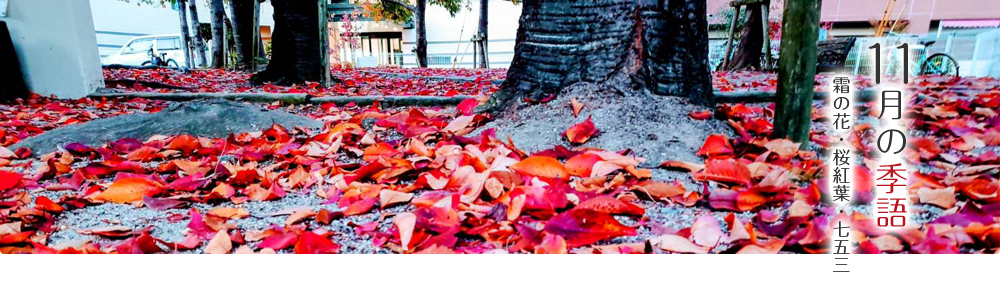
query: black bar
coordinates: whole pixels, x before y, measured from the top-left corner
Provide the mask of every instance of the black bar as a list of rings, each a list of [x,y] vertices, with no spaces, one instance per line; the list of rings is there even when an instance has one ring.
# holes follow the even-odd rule
[[[879,254],[877,255],[865,255],[868,259],[868,272],[906,272],[906,254]]]
[[[769,255],[767,256],[736,256],[736,291],[812,291],[811,262],[809,255]]]
[[[968,255],[955,256],[947,255],[931,255],[931,271],[930,275],[931,291],[1000,291],[1000,277],[997,273],[997,267],[1000,267],[1000,257],[994,256]]]

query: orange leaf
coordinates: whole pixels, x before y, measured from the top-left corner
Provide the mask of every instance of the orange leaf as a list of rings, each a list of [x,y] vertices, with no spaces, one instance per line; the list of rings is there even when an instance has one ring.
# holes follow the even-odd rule
[[[593,136],[598,133],[598,131],[595,126],[590,117],[588,117],[585,121],[574,125],[569,128],[565,131],[563,135],[573,144],[582,144],[589,140]]]
[[[143,178],[133,177],[129,178],[123,178],[114,182],[104,191],[93,198],[94,201],[103,201],[117,203],[129,203],[142,200],[143,196],[153,196],[159,193],[162,187],[159,183]]]
[[[644,213],[644,209],[631,203],[626,202],[613,198],[605,196],[597,197],[584,201],[576,207],[582,209],[587,209],[609,214],[618,215],[629,215],[641,217]]]
[[[702,254],[706,253],[711,249],[696,245],[686,238],[677,235],[669,234],[658,236],[655,240],[660,248],[667,251],[678,253],[687,253]]]
[[[565,166],[569,174],[581,177],[589,177],[593,168],[595,163],[602,160],[600,156],[590,153],[581,153],[567,160]]]
[[[697,172],[704,169],[704,165],[681,161],[666,161],[660,164],[661,168],[669,169],[676,168],[683,169],[689,172]]]
[[[661,200],[669,199],[671,197],[684,195],[686,190],[683,185],[676,181],[671,183],[647,180],[639,183],[632,189],[639,189],[654,199]]]
[[[799,149],[799,145],[787,139],[775,139],[766,143],[764,146],[770,151],[785,159],[795,156]]]
[[[223,207],[219,207],[209,211],[207,214],[226,219],[241,219],[249,216],[251,214],[242,208]]]
[[[535,254],[567,254],[568,250],[566,240],[562,236],[550,234],[547,234],[543,239],[540,245],[535,247]]]
[[[379,194],[380,207],[383,209],[389,206],[401,203],[409,202],[413,197],[413,193],[406,193],[384,189]]]
[[[710,159],[706,161],[706,167],[704,171],[694,174],[695,179],[701,181],[710,180],[719,182],[730,183],[745,185],[749,185],[751,181],[751,174],[747,166],[735,159]]]
[[[712,117],[715,114],[710,110],[702,110],[700,111],[693,111],[688,115],[692,118],[698,120],[706,120]]]
[[[204,253],[211,254],[227,254],[231,251],[232,247],[232,243],[230,235],[224,230],[219,230],[216,234],[208,243],[204,249]]]
[[[509,166],[510,169],[522,175],[532,176],[562,180],[568,180],[570,175],[568,171],[563,164],[554,158],[545,156],[533,156]]]
[[[575,117],[577,117],[581,111],[584,106],[584,104],[578,101],[576,97],[575,97],[571,99],[570,104],[573,111],[574,118]]]
[[[400,243],[405,251],[410,251],[410,242],[412,239],[413,234],[417,217],[412,213],[407,212],[397,214],[393,219],[393,223],[397,228],[399,232],[400,238]]]
[[[978,178],[966,184],[962,188],[962,192],[964,193],[974,200],[982,202],[993,202],[1000,201],[1000,191],[997,190],[1000,186],[996,180],[991,181],[983,178]]]
[[[922,188],[918,189],[917,194],[920,203],[927,204],[931,204],[946,209],[952,208],[956,204],[955,187],[947,187],[949,188],[939,189]]]
[[[730,144],[728,138],[722,135],[714,134],[708,137],[702,147],[697,153],[700,156],[706,156],[710,158],[713,158],[733,155],[734,151],[733,147]]]
[[[386,143],[378,143],[368,147],[364,151],[364,160],[370,163],[374,162],[381,158],[389,159],[396,155],[400,153],[400,152],[396,150],[390,145]]]

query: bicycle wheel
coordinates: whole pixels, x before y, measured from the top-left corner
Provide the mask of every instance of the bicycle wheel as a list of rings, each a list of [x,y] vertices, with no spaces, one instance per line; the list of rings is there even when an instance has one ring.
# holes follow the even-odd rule
[[[153,64],[154,63],[150,61],[146,61],[141,64],[141,66],[152,66]]]
[[[932,55],[925,61],[921,67],[920,75],[942,75],[959,76],[959,66],[956,60],[947,54],[938,53]]]
[[[173,59],[169,59],[167,62],[167,67],[170,68],[179,68],[179,64]]]

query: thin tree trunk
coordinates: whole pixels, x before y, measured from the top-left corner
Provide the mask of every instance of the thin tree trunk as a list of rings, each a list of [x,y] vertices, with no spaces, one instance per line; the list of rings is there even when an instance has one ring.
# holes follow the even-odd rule
[[[821,0],[786,0],[782,26],[781,51],[778,63],[779,70],[776,97],[777,101],[774,120],[774,137],[781,138],[787,138],[805,147],[809,141],[810,120],[815,81],[817,54],[817,43],[819,27]]]
[[[328,59],[326,59],[327,48],[324,42],[326,31],[326,18],[321,16],[325,14],[324,0],[300,0],[296,1],[273,1],[274,9],[275,28],[272,34],[272,55],[271,60],[266,69],[254,75],[252,79],[254,83],[273,82],[280,85],[299,84],[308,81],[326,84],[329,79]]]
[[[237,69],[256,71],[257,69],[256,59],[258,55],[259,30],[259,26],[256,22],[259,11],[259,2],[256,0],[230,0],[232,15],[231,19],[234,27],[233,33],[237,55]]]
[[[762,5],[768,4],[752,4],[746,6],[746,20],[741,30],[741,34],[738,47],[731,60],[726,70],[731,71],[749,69],[761,69],[761,63],[764,40],[763,23],[767,21],[762,19]]]
[[[416,30],[417,38],[416,51],[418,67],[428,67],[427,46],[426,18],[425,11],[426,13],[427,0],[416,0],[416,5],[414,11],[414,15],[416,19]]]
[[[478,68],[487,68],[487,64],[486,60],[487,56],[486,49],[487,51],[488,33],[488,10],[489,0],[480,0],[480,10],[478,28],[478,32],[482,40],[479,45],[479,63]]]
[[[656,94],[687,97],[698,103],[709,104],[713,103],[711,81],[708,66],[708,29],[706,17],[706,2],[702,0],[663,1],[627,0],[597,0],[585,1],[563,0],[525,0],[518,30],[514,57],[505,82],[486,108],[493,111],[511,102],[518,102],[525,98],[539,99],[558,94],[564,87],[581,82],[600,84],[619,81],[611,78],[623,74],[638,88],[645,88]],[[610,87],[629,87],[614,85]]]
[[[224,0],[209,0],[211,15],[212,39],[212,49],[211,53],[212,61],[211,68],[221,69],[226,67],[226,60],[225,51],[226,47],[225,24],[225,17]]]
[[[187,0],[178,0],[178,10],[181,33],[181,38],[185,60],[184,65],[188,68],[192,68],[192,61],[191,44],[189,38],[190,34],[189,31],[187,13]]]
[[[193,27],[193,44],[197,58],[198,66],[201,67],[207,65],[206,54],[206,47],[200,26],[200,20],[197,9],[197,0],[187,0],[189,4],[191,23]]]

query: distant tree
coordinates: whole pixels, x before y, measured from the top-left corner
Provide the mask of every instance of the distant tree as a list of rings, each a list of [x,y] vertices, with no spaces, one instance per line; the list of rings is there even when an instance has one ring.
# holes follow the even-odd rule
[[[454,17],[456,13],[460,10],[465,0],[415,0],[415,5],[399,0],[363,0],[362,5],[367,15],[378,21],[391,21],[397,23],[404,23],[414,18],[417,35],[416,54],[419,67],[428,67],[427,53],[426,8],[428,3],[434,5],[443,7]]]
[[[226,56],[225,52],[226,48],[225,23],[225,15],[224,0],[209,0],[209,4],[211,16],[212,38],[212,53],[211,51],[212,63],[211,68],[224,68],[226,65]]]
[[[192,37],[194,53],[198,63],[197,67],[207,66],[206,51],[207,51],[202,32],[200,29],[200,21],[197,9],[197,0],[188,0],[188,5],[191,25],[193,26],[193,37]]]
[[[260,1],[256,0],[229,0],[230,8],[232,16],[229,18],[232,22],[233,32],[233,39],[236,51],[236,68],[244,70],[257,71],[257,59],[261,51],[259,40],[260,31],[258,22]]]

